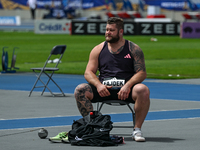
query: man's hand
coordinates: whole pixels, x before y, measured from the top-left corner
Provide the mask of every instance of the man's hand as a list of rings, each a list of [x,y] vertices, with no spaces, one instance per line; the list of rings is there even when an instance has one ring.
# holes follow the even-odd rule
[[[129,88],[125,86],[123,86],[117,94],[118,94],[118,99],[124,100],[128,98],[129,96],[130,90],[131,92],[130,88]]]
[[[111,86],[107,86],[102,84],[98,86],[97,89],[98,92],[101,97],[105,97],[110,95],[110,92],[107,90],[113,87]]]

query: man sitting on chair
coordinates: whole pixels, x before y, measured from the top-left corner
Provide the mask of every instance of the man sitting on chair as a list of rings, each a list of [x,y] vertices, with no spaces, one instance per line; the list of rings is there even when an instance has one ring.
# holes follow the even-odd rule
[[[106,41],[101,43],[93,48],[90,54],[88,63],[85,72],[84,76],[88,83],[84,83],[77,86],[74,93],[78,108],[82,116],[86,116],[91,111],[93,111],[92,103],[101,101],[106,100],[114,100],[118,99],[124,101],[128,101],[136,104],[134,106],[135,114],[135,125],[132,137],[135,141],[145,141],[145,139],[142,135],[141,130],[142,125],[145,119],[149,109],[150,103],[149,94],[150,94],[149,90],[147,86],[141,83],[146,77],[146,71],[145,66],[144,55],[142,51],[139,46],[132,42],[123,38],[123,31],[124,26],[122,18],[113,17],[108,19],[106,27],[105,37]],[[97,70],[99,70],[99,77],[96,76]]]

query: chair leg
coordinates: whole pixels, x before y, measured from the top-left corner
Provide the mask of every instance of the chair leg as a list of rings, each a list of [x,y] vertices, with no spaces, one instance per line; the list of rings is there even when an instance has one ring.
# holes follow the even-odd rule
[[[127,105],[131,111],[132,113],[133,125],[134,128],[135,124],[135,113],[129,104],[127,104]]]
[[[44,92],[47,87],[48,89],[47,85],[48,85],[50,80],[57,86],[63,95],[64,96],[65,96],[64,92],[62,90],[58,85],[52,78],[54,72],[51,73],[51,75],[49,75],[45,72],[44,72],[49,78],[42,92],[43,95],[43,91]],[[53,93],[53,95],[54,95],[54,94]]]
[[[47,73],[44,72],[49,78],[45,85],[41,94],[42,96],[43,94],[46,89],[47,88],[48,88],[47,86],[49,83],[51,76],[52,78],[52,73],[50,77]],[[50,89],[50,92],[53,96],[54,95],[51,91]],[[49,89],[48,89],[48,90],[49,90]]]
[[[39,79],[40,81],[41,73],[42,75],[41,71],[38,77],[36,74],[37,78],[29,94],[29,98],[31,96],[32,92],[36,86],[36,85],[38,81]],[[35,70],[34,72],[36,73]]]
[[[134,129],[135,123],[135,113],[129,104],[128,103],[126,104],[131,111],[132,115],[133,126],[113,126],[116,128],[132,128],[133,127]],[[97,104],[97,110],[100,111],[101,111],[102,108],[105,103],[103,101],[99,107],[99,101]]]
[[[44,87],[46,89],[47,88],[52,95],[54,95],[50,89],[48,88],[47,84],[44,83],[40,78],[43,72],[40,72],[40,74],[38,76],[37,73],[33,70],[37,77],[37,80],[36,80],[34,85],[29,94],[29,98],[31,96],[32,92],[34,89],[35,88]],[[40,81],[44,86],[36,86],[38,81],[39,79]],[[43,94],[42,92],[41,96]],[[43,90],[43,92],[44,92],[44,91]]]
[[[43,92],[41,94],[42,96],[46,88],[48,89],[50,93],[54,96],[54,94],[53,93],[47,85],[48,84],[46,84],[40,79],[39,79],[44,86],[41,87],[44,87]]]
[[[99,103],[98,101],[97,107],[97,111],[101,112],[99,111],[101,111],[102,107],[104,104],[104,102],[102,102],[99,108]]]

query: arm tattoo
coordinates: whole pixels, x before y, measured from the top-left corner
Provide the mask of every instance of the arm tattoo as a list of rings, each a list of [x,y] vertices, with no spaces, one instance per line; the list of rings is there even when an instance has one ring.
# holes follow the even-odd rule
[[[85,96],[85,93],[88,92],[92,93],[92,91],[91,87],[87,84],[82,84],[78,86],[75,90],[75,98],[77,102],[77,106],[82,116],[84,116],[88,115],[89,112],[93,110],[93,107],[90,100]]]
[[[133,43],[134,42],[129,42],[130,46],[130,52],[131,52],[133,59],[134,57],[134,62],[135,72],[144,71],[145,73],[146,69],[145,66],[144,55],[140,47]]]

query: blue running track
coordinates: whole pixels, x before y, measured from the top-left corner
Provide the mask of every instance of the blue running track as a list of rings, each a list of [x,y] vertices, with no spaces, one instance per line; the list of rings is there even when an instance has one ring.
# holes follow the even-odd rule
[[[171,100],[190,101],[194,101],[199,102],[200,100],[199,87],[200,85],[188,84],[164,83],[158,82],[148,82],[152,79],[147,79],[143,82],[150,88],[151,94],[150,99]],[[71,125],[74,120],[81,118],[81,116],[63,116],[59,117],[34,118],[15,119],[0,120],[0,130],[10,129],[27,128],[47,127],[54,126],[62,126]],[[30,91],[36,79],[35,74],[18,74],[14,75],[6,74],[0,74],[0,89],[5,90],[13,90],[26,91]],[[163,111],[149,112],[147,116],[146,120],[160,120],[173,119],[196,118],[200,118],[200,109],[189,109],[187,110],[183,110]],[[86,82],[83,76],[79,75],[59,75],[54,75],[55,80],[65,93],[72,94],[76,86],[81,83]],[[132,120],[131,113],[122,113],[118,114],[110,114],[113,122],[131,122]],[[50,89],[54,92],[60,92],[54,85],[50,83],[49,85]],[[33,91],[41,91],[41,89],[37,89]]]

